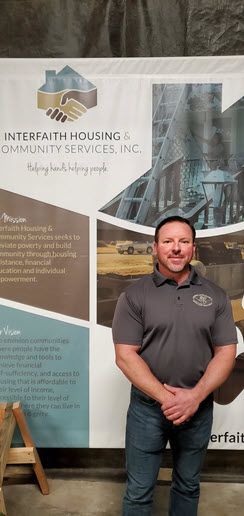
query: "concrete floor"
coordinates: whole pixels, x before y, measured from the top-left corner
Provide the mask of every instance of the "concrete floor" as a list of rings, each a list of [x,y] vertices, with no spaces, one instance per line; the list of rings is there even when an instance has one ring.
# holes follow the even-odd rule
[[[44,497],[40,492],[38,486],[33,483],[4,485],[4,497],[8,516],[119,516],[121,512],[121,502],[125,484],[118,478],[94,479],[69,475],[60,479],[60,471],[57,475],[51,470],[47,470],[47,475],[50,488],[50,494]],[[212,483],[202,482],[201,487],[201,495],[198,516],[240,516],[244,514],[244,483]],[[160,481],[155,490],[155,504],[153,516],[167,516],[167,508],[169,489],[169,483]]]

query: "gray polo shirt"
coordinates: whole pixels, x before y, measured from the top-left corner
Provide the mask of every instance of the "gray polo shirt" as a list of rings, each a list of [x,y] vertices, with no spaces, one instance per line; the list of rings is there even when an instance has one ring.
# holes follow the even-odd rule
[[[164,277],[156,268],[153,274],[144,277],[126,289],[119,298],[114,315],[113,326],[113,338],[115,343],[136,345],[140,346],[139,354],[146,362],[155,376],[163,383],[181,387],[193,387],[200,379],[213,355],[214,346],[221,346],[236,343],[237,339],[236,329],[233,320],[231,306],[224,290],[207,279],[197,274],[192,266],[191,271],[187,280],[179,286],[174,280]]]

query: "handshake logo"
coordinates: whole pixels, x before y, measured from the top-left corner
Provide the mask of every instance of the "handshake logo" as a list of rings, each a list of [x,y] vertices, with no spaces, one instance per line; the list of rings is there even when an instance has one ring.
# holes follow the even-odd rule
[[[79,119],[87,110],[97,105],[97,87],[94,85],[72,69],[71,67],[67,66],[58,73],[54,70],[50,70],[46,71],[46,83],[38,89],[37,100],[37,107],[46,111],[46,115],[52,119],[62,122],[72,122]]]

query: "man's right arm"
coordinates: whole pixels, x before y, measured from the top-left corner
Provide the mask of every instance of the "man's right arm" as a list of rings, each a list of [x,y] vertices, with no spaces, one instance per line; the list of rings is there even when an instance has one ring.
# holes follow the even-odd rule
[[[116,364],[133,385],[150,397],[156,400],[161,404],[166,401],[171,399],[175,396],[168,392],[163,386],[159,380],[155,377],[146,363],[140,356],[138,352],[141,346],[129,344],[121,344],[117,343],[115,346]]]

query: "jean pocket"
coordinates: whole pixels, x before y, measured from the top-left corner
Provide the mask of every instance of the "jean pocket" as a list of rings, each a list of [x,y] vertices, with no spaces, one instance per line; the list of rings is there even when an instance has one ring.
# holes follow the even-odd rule
[[[142,403],[149,406],[154,406],[158,404],[158,402],[152,398],[148,396],[144,393],[135,387],[133,385],[131,393],[132,397],[133,397],[138,400]]]

